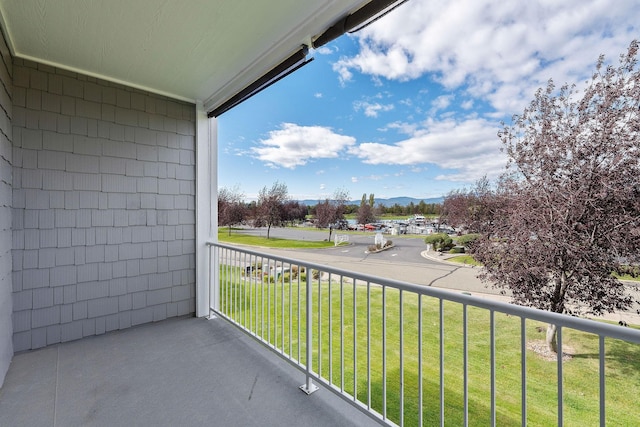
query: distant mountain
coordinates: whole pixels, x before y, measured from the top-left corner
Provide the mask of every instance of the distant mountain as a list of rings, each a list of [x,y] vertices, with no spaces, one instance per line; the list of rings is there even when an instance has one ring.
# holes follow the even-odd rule
[[[378,204],[382,204],[385,206],[392,206],[396,203],[401,206],[406,206],[413,202],[416,206],[422,201],[427,204],[435,204],[442,203],[445,197],[431,198],[423,199],[419,199],[408,197],[393,197],[395,198],[383,199],[375,199],[376,206]],[[356,203],[359,204],[360,200]]]
[[[422,200],[427,204],[442,203],[445,197],[418,199],[410,197],[392,197],[394,198],[383,199],[375,198],[375,205],[381,204],[385,206],[392,206],[396,203],[401,206],[407,206],[412,202],[417,206]],[[320,200],[316,200],[308,199],[300,201],[300,202],[308,206],[313,206],[317,204]],[[347,203],[350,204],[360,205],[361,200],[360,199],[356,200],[352,200]]]

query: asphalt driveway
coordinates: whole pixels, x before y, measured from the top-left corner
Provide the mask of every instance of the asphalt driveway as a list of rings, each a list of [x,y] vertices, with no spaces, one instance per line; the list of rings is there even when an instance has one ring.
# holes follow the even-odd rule
[[[374,244],[375,232],[354,232],[346,233],[335,230],[332,234],[332,240],[336,233],[348,235],[349,245],[320,249],[282,249],[260,248],[264,251],[291,258],[319,263],[341,268],[423,285],[476,294],[489,295],[502,300],[509,300],[497,290],[485,285],[476,277],[478,270],[467,266],[447,262],[438,254],[433,252],[429,253],[424,242],[424,236],[414,235],[391,236],[385,233],[384,238],[393,242],[393,247],[379,253],[369,253],[368,247]],[[304,230],[291,227],[285,228],[272,228],[269,236],[288,239],[320,241],[329,239],[329,230]],[[264,228],[254,229],[249,228],[241,232],[265,236],[268,231]]]
[[[334,267],[427,286],[432,286],[457,292],[471,293],[476,296],[509,302],[510,298],[491,286],[480,281],[477,277],[478,269],[446,261],[447,257],[433,251],[428,251],[422,235],[406,235],[398,236],[384,235],[386,239],[392,240],[394,247],[378,253],[368,253],[368,247],[374,244],[375,232],[352,232],[346,233],[337,231],[338,234],[345,234],[349,236],[349,244],[345,246],[333,247],[321,249],[282,249],[260,248],[265,252],[299,260],[309,261]],[[288,227],[270,229],[270,236],[289,239],[321,241],[329,238],[329,230],[311,230]],[[630,311],[605,315],[608,320],[617,321],[625,321],[630,324],[640,324],[640,304],[636,304]],[[640,288],[637,282],[628,282],[628,290],[640,301]],[[265,236],[267,232],[266,228],[248,228],[241,232]],[[332,231],[332,240],[337,232]]]

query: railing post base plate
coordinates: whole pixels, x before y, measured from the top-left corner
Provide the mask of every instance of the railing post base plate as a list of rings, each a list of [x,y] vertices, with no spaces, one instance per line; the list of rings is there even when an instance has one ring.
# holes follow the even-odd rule
[[[298,387],[306,394],[309,395],[318,390],[320,388],[319,387],[312,383],[308,384],[304,384]]]

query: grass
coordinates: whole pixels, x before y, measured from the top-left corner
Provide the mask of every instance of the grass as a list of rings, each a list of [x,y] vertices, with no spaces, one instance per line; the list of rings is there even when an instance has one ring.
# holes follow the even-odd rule
[[[271,237],[268,239],[264,236],[259,236],[243,233],[239,233],[237,229],[232,229],[231,235],[226,227],[218,229],[218,240],[222,242],[261,247],[278,248],[286,248],[313,249],[330,247],[334,246],[334,243],[326,240],[291,240]],[[325,236],[318,234],[319,238]]]
[[[613,273],[614,277],[618,278],[619,280],[636,281],[640,281],[640,276],[636,270],[635,274],[624,274],[622,275],[617,273]]]
[[[447,261],[465,264],[466,265],[481,266],[482,264],[477,261],[470,255],[461,255],[453,257],[447,259]]]
[[[469,425],[490,425],[490,314],[486,311],[449,302],[443,302],[444,334],[440,337],[440,303],[433,299],[395,290],[386,290],[374,285],[364,286],[321,279],[312,272],[286,273],[275,279],[271,273],[259,272],[256,276],[243,277],[240,270],[222,266],[222,308],[235,320],[261,335],[275,347],[303,363],[306,346],[305,328],[306,274],[312,274],[313,316],[313,370],[362,402],[399,424],[401,392],[403,396],[405,425],[418,425],[421,407],[424,425],[437,425],[440,421],[439,390],[440,367],[440,345],[444,347],[444,409],[446,425],[463,425],[463,315],[467,317]],[[564,363],[564,425],[598,425],[598,351],[598,337],[563,328],[563,344],[574,356]],[[606,339],[606,355],[607,425],[640,425],[640,413],[635,410],[637,396],[640,391],[640,347],[621,341]],[[521,413],[520,319],[496,313],[495,318],[497,425],[520,425]],[[557,406],[556,362],[544,360],[532,351],[527,351],[527,420],[530,425],[556,425]],[[546,325],[531,321],[526,324],[527,340],[543,340]],[[420,363],[418,341],[420,320],[422,324],[422,379],[418,375]],[[383,351],[383,326],[386,330],[386,351]],[[420,380],[424,391],[421,401],[418,393]],[[400,371],[400,351],[404,356]],[[400,326],[403,330],[402,346],[400,339]],[[399,323],[401,309],[404,321]],[[383,368],[388,373],[384,382]]]

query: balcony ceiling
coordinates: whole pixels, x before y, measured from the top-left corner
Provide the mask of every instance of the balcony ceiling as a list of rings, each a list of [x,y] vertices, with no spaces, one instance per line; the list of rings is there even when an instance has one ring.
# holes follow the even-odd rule
[[[244,0],[111,0],[107,1],[67,0],[0,0],[0,11],[3,30],[10,48],[15,56],[188,101],[202,101],[207,109],[214,108],[299,48],[303,44],[309,44],[312,37],[319,35],[340,17],[369,1],[365,0],[276,0],[266,1]]]

